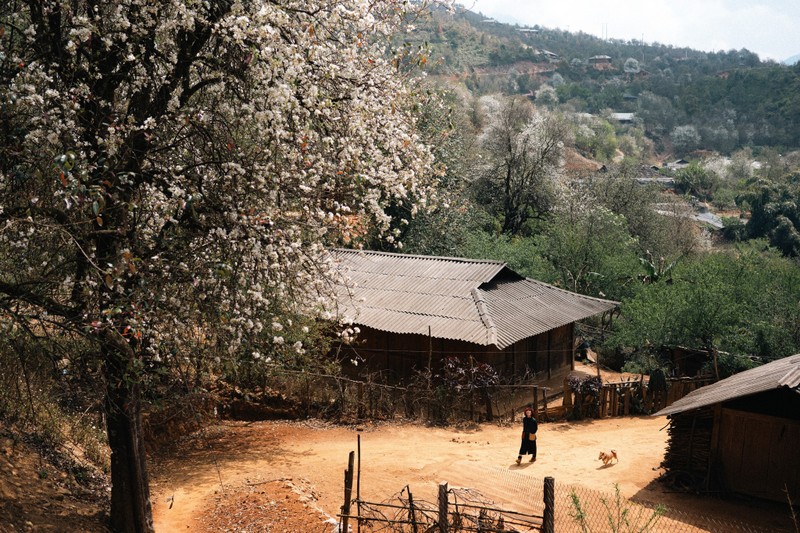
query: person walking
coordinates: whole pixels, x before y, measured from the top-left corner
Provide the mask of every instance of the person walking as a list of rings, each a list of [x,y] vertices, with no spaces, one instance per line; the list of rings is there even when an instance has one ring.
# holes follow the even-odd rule
[[[530,462],[536,461],[537,451],[536,435],[538,428],[538,424],[536,420],[533,416],[533,411],[529,406],[524,409],[523,427],[521,444],[518,457],[516,461],[517,466],[521,464],[522,456],[529,454],[531,455]]]

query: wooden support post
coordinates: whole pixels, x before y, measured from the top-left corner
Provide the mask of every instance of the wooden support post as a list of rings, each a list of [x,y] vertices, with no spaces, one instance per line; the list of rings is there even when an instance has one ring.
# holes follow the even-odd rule
[[[351,504],[353,480],[354,458],[354,451],[349,452],[348,467],[344,474],[344,502],[342,508],[341,531],[346,532],[348,531],[348,526]]]
[[[569,385],[569,382],[566,378],[563,383],[563,405],[566,412],[570,412],[572,407],[573,400],[572,399],[572,391]]]
[[[432,336],[432,332],[430,324],[428,327],[428,342],[429,340],[428,353],[427,370],[428,390],[432,389],[431,388],[432,366],[432,343],[433,345]]]
[[[361,492],[360,488],[361,484],[361,436],[362,435],[358,434],[357,439],[357,465],[356,488],[357,517],[357,532],[360,533],[361,519],[360,507],[361,501]]]
[[[532,406],[535,418],[539,418],[538,399],[538,386],[534,386],[533,391],[533,404]]]
[[[624,404],[624,414],[625,416],[629,416],[630,412],[631,394],[631,389],[632,388],[628,387],[625,389]]]
[[[543,399],[543,416],[542,418],[546,420],[547,414],[547,388],[546,388],[542,391],[543,393],[542,397]]]
[[[607,413],[607,388],[603,386],[600,390],[600,400],[599,411],[598,413],[600,418],[605,418]]]
[[[644,382],[644,375],[640,373],[640,377],[638,390],[641,400],[641,404],[646,414],[647,410],[647,401],[646,386]]]
[[[439,533],[448,533],[449,529],[448,524],[448,485],[446,481],[439,484],[438,499],[438,519]]]
[[[368,409],[368,414],[371,419],[375,417],[373,397],[372,374],[369,374],[367,384],[368,388],[367,389],[367,394],[369,406]]]
[[[418,529],[416,521],[414,505],[413,498],[410,488],[407,484],[406,488],[408,493],[409,511],[409,520],[411,524],[413,533],[418,533]]]
[[[612,389],[611,393],[612,395],[612,403],[611,416],[618,416],[619,396],[617,392],[616,389]]]
[[[544,477],[544,491],[543,489],[544,509],[542,531],[545,533],[554,533],[554,493],[555,495],[554,486],[554,478],[550,476]]]

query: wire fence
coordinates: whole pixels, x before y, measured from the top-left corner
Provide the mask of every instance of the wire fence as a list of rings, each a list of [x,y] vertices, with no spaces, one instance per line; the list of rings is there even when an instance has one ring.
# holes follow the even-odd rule
[[[382,532],[429,531],[455,533],[477,532],[492,533],[542,531],[543,516],[533,515],[496,507],[494,503],[477,490],[465,488],[450,489],[444,483],[440,488],[437,501],[414,499],[409,486],[383,503],[357,501],[358,514],[354,517],[357,529],[372,532]]]
[[[265,381],[266,388],[279,390],[300,415],[344,419],[388,419],[399,417],[425,420],[438,425],[467,420],[476,421],[508,420],[513,423],[515,414],[523,407],[531,406],[538,420],[597,418],[653,413],[698,388],[709,383],[707,379],[666,379],[661,390],[653,391],[644,379],[605,383],[599,381],[587,391],[583,383],[593,384],[592,378],[570,378],[569,383],[545,385],[537,382],[537,375],[530,375],[524,380],[499,383],[489,386],[466,386],[454,387],[433,383],[423,375],[409,383],[399,385],[390,383],[382,373],[369,374],[360,379],[331,375],[275,369]]]
[[[743,523],[738,521],[688,513],[674,508],[645,502],[636,502],[620,496],[619,492],[605,493],[576,486],[565,485],[560,487],[556,485],[556,530],[567,532],[625,532],[642,531],[666,533],[693,533],[698,532],[731,533],[777,533],[774,528]]]
[[[605,533],[637,532],[680,533],[762,533],[795,532],[787,520],[786,528],[748,523],[724,517],[697,514],[649,502],[636,501],[622,497],[618,490],[601,491],[573,485],[560,485],[555,478],[552,500],[553,525],[556,532]],[[470,487],[459,484],[459,475],[448,471],[448,519],[446,531],[450,533],[474,531],[495,532],[543,532],[543,518],[546,514],[546,481],[523,473],[496,468],[473,466],[481,470],[481,487]],[[352,531],[404,533],[429,531],[439,533],[441,520],[441,484],[438,498],[433,488],[406,487],[382,502],[353,501],[353,513],[350,525]],[[475,479],[474,472],[465,472],[465,479]],[[356,518],[357,514],[363,519],[359,522]]]

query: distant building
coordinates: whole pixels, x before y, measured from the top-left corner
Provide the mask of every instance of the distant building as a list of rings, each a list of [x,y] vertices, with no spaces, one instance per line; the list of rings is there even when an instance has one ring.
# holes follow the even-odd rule
[[[588,65],[595,69],[600,70],[608,69],[612,68],[612,57],[605,55],[597,55],[590,57],[587,61]]]
[[[548,50],[542,49],[540,51],[539,49],[539,54],[543,55],[548,61],[553,62],[559,61],[559,56],[556,54]]]
[[[616,121],[622,123],[633,123],[635,119],[635,113],[627,113],[617,112],[615,113],[611,113],[611,118]]]
[[[687,167],[690,163],[684,159],[680,159],[672,162],[665,162],[663,167],[669,170],[680,170]]]

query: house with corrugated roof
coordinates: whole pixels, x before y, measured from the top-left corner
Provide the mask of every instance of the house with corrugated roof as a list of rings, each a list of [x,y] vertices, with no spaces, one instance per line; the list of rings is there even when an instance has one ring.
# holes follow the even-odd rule
[[[629,112],[612,112],[609,117],[620,123],[628,124],[632,124],[635,120],[635,113]]]
[[[699,491],[733,493],[786,503],[787,495],[796,500],[800,494],[800,353],[762,365],[693,391],[654,415],[665,415],[670,419],[668,444],[664,462],[665,478],[679,480],[681,485]]]
[[[670,162],[664,162],[663,167],[669,170],[680,170],[689,166],[689,161],[684,159],[680,159]]]
[[[331,251],[336,267],[347,281],[339,287],[338,302],[340,316],[360,329],[358,340],[351,348],[360,364],[357,370],[386,371],[393,381],[403,382],[429,366],[436,372],[443,359],[452,356],[470,358],[476,362],[489,364],[501,375],[511,377],[534,376],[540,380],[563,379],[574,368],[575,322],[616,309],[617,302],[580,295],[518,274],[502,262],[494,261],[338,249]]]
[[[559,56],[555,53],[551,51],[544,49],[540,49],[542,50],[538,50],[538,53],[543,56],[547,60],[551,62],[555,62],[559,61]]]
[[[607,55],[597,55],[590,57],[587,61],[588,65],[595,69],[600,70],[605,70],[613,68],[612,62],[612,58]]]

